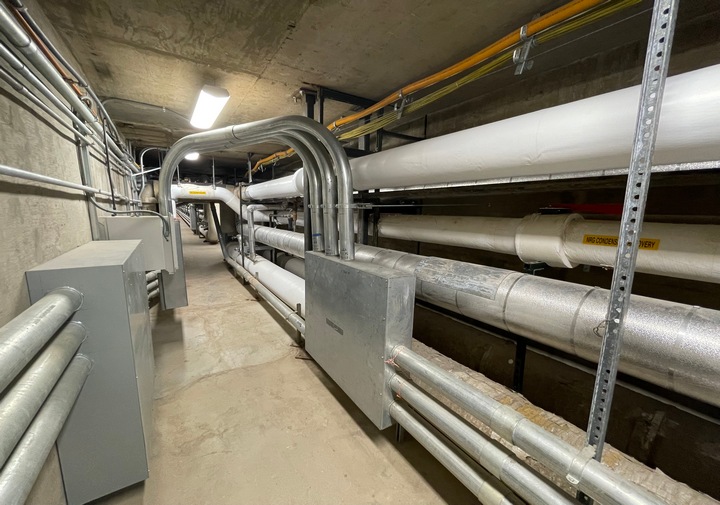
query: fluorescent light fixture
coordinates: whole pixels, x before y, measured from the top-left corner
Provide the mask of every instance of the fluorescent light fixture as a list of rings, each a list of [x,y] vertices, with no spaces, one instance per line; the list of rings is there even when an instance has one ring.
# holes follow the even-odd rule
[[[229,99],[229,94],[226,89],[210,85],[205,85],[201,90],[197,100],[193,114],[190,121],[191,125],[200,129],[207,129],[211,128],[222,110]]]
[[[188,153],[185,157],[185,160],[192,161],[198,160],[199,158],[199,153],[197,152],[190,152],[192,153]]]

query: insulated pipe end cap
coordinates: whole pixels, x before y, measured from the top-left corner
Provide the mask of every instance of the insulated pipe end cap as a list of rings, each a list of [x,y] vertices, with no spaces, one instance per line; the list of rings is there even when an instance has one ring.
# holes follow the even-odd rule
[[[585,219],[577,213],[554,215],[545,215],[536,213],[524,217],[517,229],[515,239],[515,247],[519,258],[526,263],[543,262],[552,267],[573,268],[579,265],[570,260],[565,253],[565,235],[568,224]]]

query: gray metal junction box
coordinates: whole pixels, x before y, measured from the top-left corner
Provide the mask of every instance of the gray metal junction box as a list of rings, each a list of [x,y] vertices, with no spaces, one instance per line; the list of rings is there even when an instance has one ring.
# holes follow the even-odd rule
[[[388,410],[393,397],[386,381],[395,371],[387,362],[391,349],[398,345],[411,346],[415,293],[415,276],[385,267],[353,261],[344,261],[317,253],[308,252],[305,257],[306,279],[306,350],[380,430],[393,425]]]
[[[68,285],[83,293],[83,304],[72,319],[83,323],[89,335],[79,350],[93,361],[93,368],[59,437],[57,445],[68,505],[81,505],[148,478],[147,452],[151,433],[154,362],[144,263],[139,240],[110,240],[90,242],[27,272],[26,276],[31,302],[35,302],[54,288]]]

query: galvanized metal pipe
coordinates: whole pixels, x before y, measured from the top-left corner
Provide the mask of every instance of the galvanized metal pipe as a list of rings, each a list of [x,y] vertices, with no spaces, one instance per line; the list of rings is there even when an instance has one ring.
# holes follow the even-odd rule
[[[156,279],[147,284],[147,291],[150,292],[158,288],[159,286],[159,281],[160,280]]]
[[[139,171],[130,160],[128,156],[120,148],[107,134],[89,109],[50,62],[42,53],[36,44],[16,21],[5,4],[0,3],[0,30],[7,38],[67,101],[83,120],[87,122],[95,133],[123,163],[123,165],[130,173]]]
[[[64,115],[69,118],[78,129],[85,135],[93,136],[94,132],[84,124],[82,120],[77,117],[67,105],[57,98],[55,94],[29,69],[12,52],[4,43],[0,42],[0,58],[4,59],[10,66],[44,96]]]
[[[0,402],[0,468],[4,465],[18,442],[39,410],[86,336],[86,330],[80,322],[71,321],[62,329],[48,346],[39,355],[2,398]]]
[[[150,283],[158,278],[159,271],[157,270],[153,271],[151,271],[146,273],[146,282]]]
[[[4,505],[22,505],[26,500],[79,394],[92,367],[91,361],[86,356],[78,355],[71,362],[12,454],[0,473],[0,502]]]
[[[61,287],[50,292],[0,329],[0,392],[2,392],[69,318],[76,311],[81,307],[83,298],[81,293],[72,287]]]
[[[148,300],[150,300],[158,296],[159,294],[159,289],[156,288],[148,293]]]
[[[326,161],[315,147],[314,143],[306,138],[304,143],[290,136],[279,136],[283,141],[295,149],[306,167],[309,163],[310,168],[304,170],[307,175],[309,196],[308,209],[310,213],[312,251],[324,251],[328,254],[332,254],[334,250],[327,245],[337,243],[337,213],[333,204],[336,200],[336,185],[334,181],[333,174]],[[337,247],[335,247],[333,255],[337,255]]]
[[[513,409],[496,401],[403,346],[398,346],[392,352],[392,361],[399,367],[440,392],[490,428],[504,439],[520,448],[558,474],[565,477],[572,485],[594,499],[606,505],[664,505],[663,501],[640,487],[625,480],[594,459],[594,450],[579,450],[543,429]]]
[[[446,468],[464,485],[476,496],[483,505],[522,505],[524,502],[515,496],[508,488],[481,469],[472,464],[467,457],[452,449],[435,434],[430,426],[418,416],[395,401],[389,406],[390,415]]]
[[[113,195],[109,192],[96,188],[63,180],[48,176],[31,172],[16,168],[4,165],[0,165],[0,175],[2,175],[24,179],[77,190],[82,191],[90,195],[101,195],[105,197],[112,198]],[[131,201],[127,198],[119,195],[115,195],[115,199],[120,202],[126,202]]]
[[[338,178],[338,215],[343,217],[339,219],[340,231],[340,258],[350,260],[354,258],[354,232],[352,218],[352,178],[347,157],[336,139],[321,125],[307,118],[299,116],[290,116],[233,126],[192,135],[180,139],[170,150],[164,161],[160,174],[159,208],[162,213],[168,216],[171,208],[171,193],[172,177],[175,167],[185,154],[191,151],[210,151],[221,148],[239,147],[280,135],[291,135],[306,143],[309,137],[304,137],[296,132],[303,132],[311,135],[322,144],[329,154]]]
[[[471,427],[441,405],[433,400],[408,381],[395,374],[389,381],[390,388],[401,398],[487,470],[516,493],[521,498],[531,505],[568,505],[577,504],[576,501],[518,460],[514,454]]]

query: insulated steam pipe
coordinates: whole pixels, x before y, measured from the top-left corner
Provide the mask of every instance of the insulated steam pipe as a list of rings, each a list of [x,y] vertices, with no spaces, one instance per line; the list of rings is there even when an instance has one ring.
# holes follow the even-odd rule
[[[591,361],[597,362],[601,344],[609,290],[529,275],[513,271],[433,257],[428,257],[356,244],[356,260],[394,268],[416,276],[416,297],[452,311]],[[720,406],[720,341],[716,338],[720,327],[720,311],[633,295],[626,323],[620,367],[622,372],[716,406]],[[256,240],[303,258],[302,234],[256,226]]]
[[[300,316],[305,317],[305,285],[304,280],[275,264],[260,256],[253,259],[246,256],[245,266],[245,270],[264,285],[268,289],[288,306],[293,308],[301,305]],[[228,253],[229,257],[237,263],[242,254],[239,249],[230,247]]]
[[[632,147],[640,87],[635,86],[492,123],[421,141],[351,160],[354,189],[361,190],[384,188],[420,188],[425,185],[467,182],[498,178],[510,181],[516,177],[606,170],[627,167]],[[720,64],[667,78],[659,129],[653,161],[657,165],[720,160],[720,124],[716,119],[720,114]],[[284,178],[276,180],[274,189],[262,182],[246,189],[248,197],[272,198],[275,189],[289,187],[288,180]],[[291,196],[302,196],[300,191]]]
[[[511,452],[473,428],[436,402],[402,377],[395,375],[390,379],[389,384],[392,390],[420,414],[495,477],[506,485],[521,498],[531,505],[577,505],[576,501],[521,462]]]
[[[516,497],[508,488],[481,469],[472,464],[467,456],[451,448],[441,440],[440,435],[416,414],[402,406],[397,401],[390,405],[389,410],[391,417],[410,433],[415,439],[477,497],[480,502],[485,505],[522,505],[524,502]]]
[[[51,344],[47,346],[2,398],[0,402],[0,468],[3,466],[49,394],[86,337],[86,330],[80,322],[71,321],[60,331]]]
[[[663,501],[638,486],[623,479],[598,461],[593,459],[594,451],[579,450],[538,426],[515,410],[498,402],[453,376],[407,348],[398,345],[392,352],[392,359],[395,364],[440,392],[490,428],[501,437],[524,451],[532,457],[565,478],[575,487],[604,505],[664,505]]]
[[[247,270],[238,264],[235,260],[228,258],[226,261],[247,283],[251,285],[260,296],[264,299],[285,319],[303,335],[305,332],[305,320],[294,311],[284,302],[269,289],[265,286]]]
[[[33,358],[37,353],[69,318],[75,312],[81,307],[83,298],[80,292],[70,287],[61,287],[51,291],[0,329],[0,392],[4,391],[16,376]]]
[[[4,505],[22,505],[26,500],[66,420],[70,413],[92,367],[91,361],[83,355],[77,355],[71,362],[12,454],[0,473],[0,502]]]
[[[620,222],[587,220],[578,214],[546,215],[533,214],[521,219],[489,217],[413,215],[389,215],[381,217],[378,226],[378,235],[382,237],[472,248],[519,256],[525,263],[542,262],[555,267],[573,268],[580,264],[608,267],[614,266]],[[638,254],[637,271],[686,279],[720,283],[720,226],[712,225],[674,224],[645,222],[640,240],[643,245]]]

